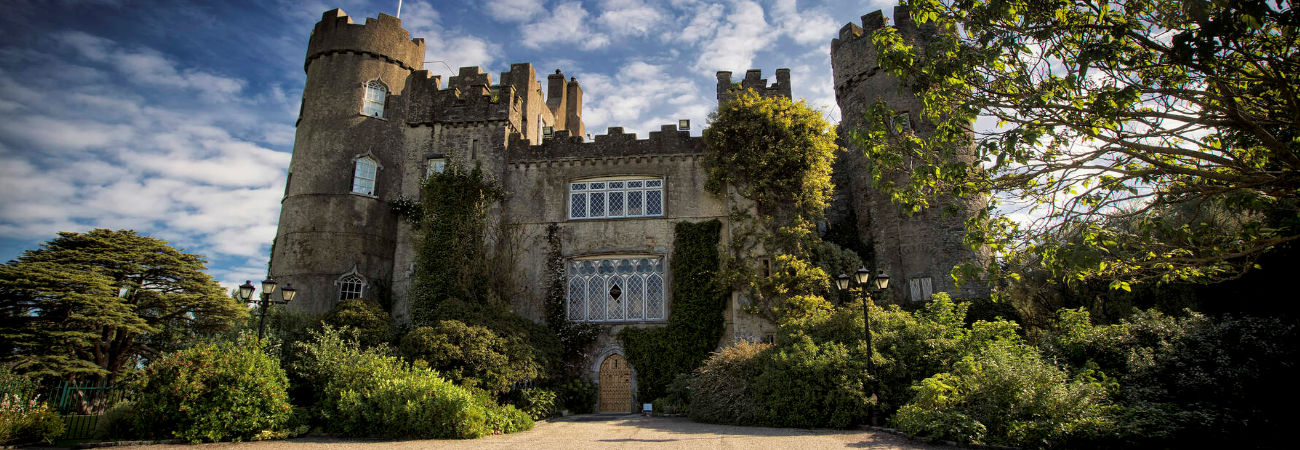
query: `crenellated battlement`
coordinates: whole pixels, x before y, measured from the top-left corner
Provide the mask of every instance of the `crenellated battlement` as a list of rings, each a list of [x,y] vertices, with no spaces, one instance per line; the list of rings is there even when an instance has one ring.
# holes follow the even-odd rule
[[[737,83],[732,83],[732,72],[726,71],[717,71],[717,97],[720,105],[734,97],[736,90],[752,89],[762,97],[779,97],[792,98],[788,68],[780,68],[775,71],[777,81],[769,86],[766,79],[762,78],[761,70],[753,69],[746,71],[744,79]]]
[[[575,158],[597,158],[681,154],[701,154],[705,149],[702,138],[690,136],[689,131],[678,131],[675,125],[663,125],[660,130],[650,132],[648,139],[637,139],[636,133],[626,133],[622,127],[608,127],[606,134],[598,135],[590,142],[584,142],[581,137],[570,135],[567,131],[559,130],[551,137],[547,138],[539,145],[529,145],[528,141],[518,134],[512,134],[508,148],[508,162],[540,161]]]
[[[412,71],[423,68],[425,46],[423,38],[411,39],[408,31],[402,28],[400,19],[386,14],[380,14],[375,18],[367,18],[364,25],[354,24],[349,16],[339,8],[324,12],[321,21],[316,24],[309,39],[308,50],[304,66],[304,71],[317,59],[323,56],[342,53],[361,54],[381,59]]]

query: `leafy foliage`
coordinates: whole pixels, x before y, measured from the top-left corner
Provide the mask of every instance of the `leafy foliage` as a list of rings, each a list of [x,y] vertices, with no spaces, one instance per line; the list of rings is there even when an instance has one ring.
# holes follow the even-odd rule
[[[319,332],[313,332],[313,340],[298,345],[303,354],[293,367],[299,376],[317,386],[316,412],[320,423],[327,431],[344,435],[395,438],[474,438],[498,432],[513,432],[531,428],[532,422],[527,415],[511,406],[500,407],[484,393],[474,393],[443,378],[431,369],[415,367],[399,358],[386,355],[385,348],[362,348],[358,342],[332,327],[326,326]]]
[[[541,368],[533,358],[531,346],[517,337],[503,338],[484,326],[471,326],[459,321],[443,320],[430,327],[418,327],[403,337],[400,346],[401,353],[411,361],[424,361],[428,366],[458,385],[473,386],[495,394],[504,393],[517,383],[539,378]]]
[[[828,202],[832,187],[830,183],[831,164],[836,150],[834,127],[823,118],[821,114],[801,101],[796,103],[785,97],[762,97],[752,90],[746,90],[720,106],[710,117],[710,123],[703,133],[703,138],[709,150],[703,163],[709,175],[707,189],[723,195],[727,186],[735,187],[741,195],[754,201],[763,214],[788,213],[802,220],[813,220],[821,216]]]
[[[453,165],[443,172],[430,174],[422,186],[421,194],[424,216],[419,226],[418,254],[416,262],[411,310],[413,325],[430,325],[447,315],[437,311],[449,300],[487,301],[491,292],[483,292],[484,280],[502,276],[501,272],[493,273],[488,265],[489,253],[485,238],[487,226],[486,207],[503,198],[504,193],[496,183],[488,179],[479,167],[469,170]],[[499,300],[509,295],[503,296],[496,293]]]
[[[1014,270],[1020,265],[1053,267],[1070,279],[1103,278],[1116,290],[1142,279],[1207,281],[1233,277],[1252,267],[1255,258],[1277,245],[1300,239],[1300,105],[1293,101],[1300,74],[1292,56],[1300,49],[1297,14],[1290,2],[1128,0],[1102,3],[1081,0],[972,2],[939,0],[909,0],[912,18],[939,31],[927,41],[909,42],[892,26],[874,33],[881,68],[904,80],[926,106],[921,116],[934,133],[900,133],[889,128],[890,108],[877,103],[853,138],[864,151],[878,187],[913,209],[928,207],[934,197],[970,198],[994,191],[1014,205],[1036,208],[1034,222],[1023,225],[993,214],[994,205],[971,222],[970,244],[986,244]],[[971,130],[977,116],[996,119],[997,128]],[[889,184],[890,175],[902,171],[910,183]]]
[[[163,241],[129,232],[98,229],[85,233],[65,232],[35,250],[28,250],[18,259],[0,267],[0,355],[18,370],[42,377],[112,379],[124,370],[161,353],[187,345],[203,335],[227,328],[247,314],[245,306],[225,295],[219,285],[206,274],[203,257],[178,251]]]
[[[251,439],[268,432],[280,431],[288,421],[292,409],[288,399],[288,380],[277,359],[268,355],[260,341],[247,339],[198,344],[190,348],[165,355],[149,365],[139,397],[134,403],[141,434],[178,438],[194,442]]]
[[[548,251],[546,263],[547,284],[545,303],[546,324],[560,342],[565,376],[578,377],[583,370],[582,364],[586,361],[590,347],[597,339],[601,331],[598,325],[591,323],[581,323],[570,320],[567,315],[567,274],[565,270],[558,225],[550,224],[547,228],[547,237]]]
[[[348,327],[356,331],[358,340],[363,346],[371,347],[391,342],[393,338],[393,326],[391,318],[377,302],[359,298],[341,300],[329,311],[322,316],[321,322],[336,328]]]
[[[955,440],[964,442],[1019,446],[1053,446],[1076,440],[1090,440],[1112,428],[1105,391],[1098,385],[1082,381],[1070,381],[1065,372],[1042,359],[1033,348],[1021,342],[1003,340],[995,342],[960,360],[951,370],[922,380],[916,387],[916,398],[899,409],[894,421],[901,430],[934,438]]]
[[[722,223],[716,220],[697,223],[678,222],[675,227],[672,273],[673,303],[667,326],[658,328],[625,328],[620,334],[630,365],[637,369],[637,382],[638,398],[649,401],[663,396],[669,383],[679,374],[686,373],[698,366],[718,344],[723,334],[726,294],[718,281],[719,260],[718,245]]]
[[[35,381],[27,377],[13,372],[6,368],[0,367],[0,444],[29,443],[39,441],[52,444],[55,439],[63,435],[65,425],[59,415],[49,407],[48,403],[40,399],[38,392],[39,386]]]

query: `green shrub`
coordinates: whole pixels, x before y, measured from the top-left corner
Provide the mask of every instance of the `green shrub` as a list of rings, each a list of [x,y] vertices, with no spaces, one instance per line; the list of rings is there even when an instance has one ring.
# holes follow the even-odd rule
[[[391,342],[393,335],[393,327],[391,318],[378,303],[370,300],[357,298],[343,300],[338,303],[321,318],[322,323],[338,328],[349,327],[356,331],[358,341],[364,346],[371,347]]]
[[[528,413],[516,408],[512,405],[507,405],[503,406],[488,408],[486,421],[487,427],[495,432],[504,433],[511,433],[528,430],[532,428],[534,424],[533,420]]]
[[[760,415],[763,411],[763,405],[750,388],[750,383],[762,373],[762,357],[773,345],[739,341],[710,356],[693,374],[688,384],[690,399],[689,415],[693,420],[712,423],[745,424],[756,424],[761,422]]]
[[[533,357],[532,350],[528,344],[517,337],[505,338],[499,336],[487,327],[467,325],[463,322],[452,320],[440,320],[431,327],[419,327],[404,336],[400,346],[401,353],[411,361],[421,360],[455,383],[479,388],[495,394],[504,393],[517,383],[535,379],[540,375],[541,369]]]
[[[557,401],[561,408],[575,414],[583,414],[592,412],[596,404],[598,393],[596,385],[588,381],[578,378],[572,378],[556,387]]]
[[[1004,340],[991,342],[975,355],[965,357],[949,371],[929,377],[917,385],[915,399],[898,410],[893,422],[903,431],[933,438],[981,444],[1024,446],[1055,446],[1077,441],[1092,441],[1103,439],[1115,425],[1110,421],[1112,408],[1107,401],[1105,392],[1099,385],[1080,380],[1070,381],[1066,372],[1043,360],[1034,348],[1019,342]]]
[[[141,393],[135,403],[140,423],[148,428],[148,432],[187,440],[193,442],[250,439],[267,431],[278,431],[286,424],[292,409],[288,401],[286,374],[276,358],[269,356],[261,343],[251,339],[240,339],[232,342],[202,343],[188,349],[164,355],[148,367]]]
[[[517,391],[517,399],[515,403],[520,409],[526,413],[534,420],[539,420],[553,416],[558,413],[557,395],[555,391],[549,389],[535,388],[525,388]]]
[[[37,393],[38,385],[34,380],[0,367],[0,444],[25,443],[40,441],[51,443],[64,433],[64,423],[58,414],[50,408],[46,402],[42,401]]]
[[[139,415],[135,403],[131,401],[122,401],[105,411],[97,422],[94,437],[100,440],[130,440],[138,437],[137,430],[143,428],[139,423]]]
[[[353,338],[346,337],[342,332],[326,325],[320,332],[314,332],[312,341],[298,344],[302,354],[294,367],[299,376],[317,387],[316,408],[323,427],[327,431],[344,435],[395,438],[474,438],[497,432],[511,432],[532,427],[532,420],[518,420],[508,407],[503,411],[485,394],[476,394],[441,377],[434,370],[414,367],[399,358],[387,355],[387,347],[364,348]]]

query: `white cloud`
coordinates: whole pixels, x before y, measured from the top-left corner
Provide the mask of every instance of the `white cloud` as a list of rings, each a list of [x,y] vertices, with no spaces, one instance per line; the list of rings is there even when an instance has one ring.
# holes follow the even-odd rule
[[[665,18],[658,9],[649,6],[639,0],[610,0],[603,3],[603,10],[597,21],[612,34],[619,35],[645,35],[652,29],[659,25]]]
[[[218,75],[213,73],[192,68],[178,69],[176,63],[155,50],[146,48],[126,50],[120,47],[115,42],[79,31],[73,31],[56,35],[55,40],[71,47],[84,57],[91,61],[106,63],[124,75],[128,80],[141,85],[198,91],[210,99],[225,99],[242,91],[245,84],[244,80]]]
[[[498,21],[509,22],[526,22],[531,20],[543,12],[544,0],[496,0],[494,1],[485,2],[486,9],[489,15],[494,19]]]
[[[666,39],[691,44],[700,43],[702,40],[713,36],[725,11],[725,6],[721,4],[707,4],[689,14],[690,21],[680,32],[663,34]]]
[[[555,7],[550,16],[524,26],[522,33],[522,42],[525,46],[536,49],[558,44],[567,44],[574,45],[583,50],[591,50],[604,47],[610,43],[609,37],[605,34],[594,31],[588,23],[588,12],[577,2],[562,3]]]
[[[650,131],[658,131],[661,125],[676,123],[677,119],[691,119],[696,123],[701,123],[714,106],[715,97],[697,86],[688,75],[683,74],[669,66],[641,61],[634,61],[620,67],[613,77],[597,74],[592,74],[580,79],[584,92],[585,108],[583,119],[592,134],[603,134],[608,126],[623,126],[627,132],[637,132],[640,139],[647,138]]]
[[[695,68],[701,72],[712,73],[719,70],[728,70],[739,73],[751,68],[756,53],[772,43],[774,35],[773,31],[764,18],[764,10],[759,4],[749,1],[738,1],[731,4],[725,20],[717,27],[716,32],[710,41],[704,44],[700,54],[696,61]]]
[[[836,21],[826,11],[818,9],[807,9],[798,12],[796,0],[775,0],[771,16],[777,19],[780,33],[790,37],[797,43],[801,45],[825,45],[836,36],[838,29]]]

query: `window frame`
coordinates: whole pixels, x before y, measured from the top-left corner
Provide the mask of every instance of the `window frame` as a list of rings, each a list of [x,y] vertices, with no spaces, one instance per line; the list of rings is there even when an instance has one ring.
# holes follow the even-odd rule
[[[340,302],[344,300],[360,298],[364,299],[365,288],[368,287],[368,282],[365,277],[360,274],[355,265],[350,271],[335,279],[334,284],[337,288],[336,293],[336,301]],[[345,297],[346,293],[352,292],[347,288],[350,286],[356,286],[356,297]]]
[[[934,294],[933,283],[933,278],[928,276],[916,276],[908,279],[909,285],[909,296],[912,301],[928,301],[932,299]]]
[[[367,117],[377,118],[382,119],[386,119],[386,99],[390,91],[386,84],[378,79],[373,79],[363,84],[363,100],[360,114]],[[382,94],[378,96],[372,96],[372,90],[376,90]],[[372,105],[376,105],[376,109],[372,109]]]
[[[669,312],[668,269],[666,255],[648,254],[632,255],[606,255],[573,258],[565,262],[565,287],[564,306],[566,319],[573,322],[590,323],[657,323],[667,321]],[[593,314],[591,293],[596,293],[602,302],[598,307],[600,311],[597,318]],[[622,293],[617,301],[607,294],[614,285],[619,285]],[[656,291],[659,300],[658,309],[651,309],[652,291]],[[618,318],[611,318],[610,306],[617,306],[622,308]],[[603,273],[601,267],[605,261],[610,261],[612,269]],[[581,302],[582,311],[574,311],[575,300]],[[639,315],[634,316],[633,301],[638,302]],[[623,262],[630,268],[623,272]],[[584,266],[592,271],[584,272]]]
[[[591,220],[637,218],[658,218],[666,216],[665,178],[650,176],[621,176],[574,180],[567,183],[566,198],[566,216],[568,220]],[[658,198],[658,209],[656,213],[650,213],[650,202],[651,194]],[[575,201],[581,197],[582,216],[575,216]],[[639,204],[639,214],[630,213],[631,203]],[[616,207],[611,208],[614,198],[618,198]]]
[[[354,167],[351,188],[351,193],[353,194],[377,198],[377,185],[378,173],[381,167],[377,159],[369,154],[356,157],[353,161]],[[358,190],[358,180],[365,180],[369,182],[370,192]],[[364,178],[360,172],[364,164],[371,168],[371,178]]]

